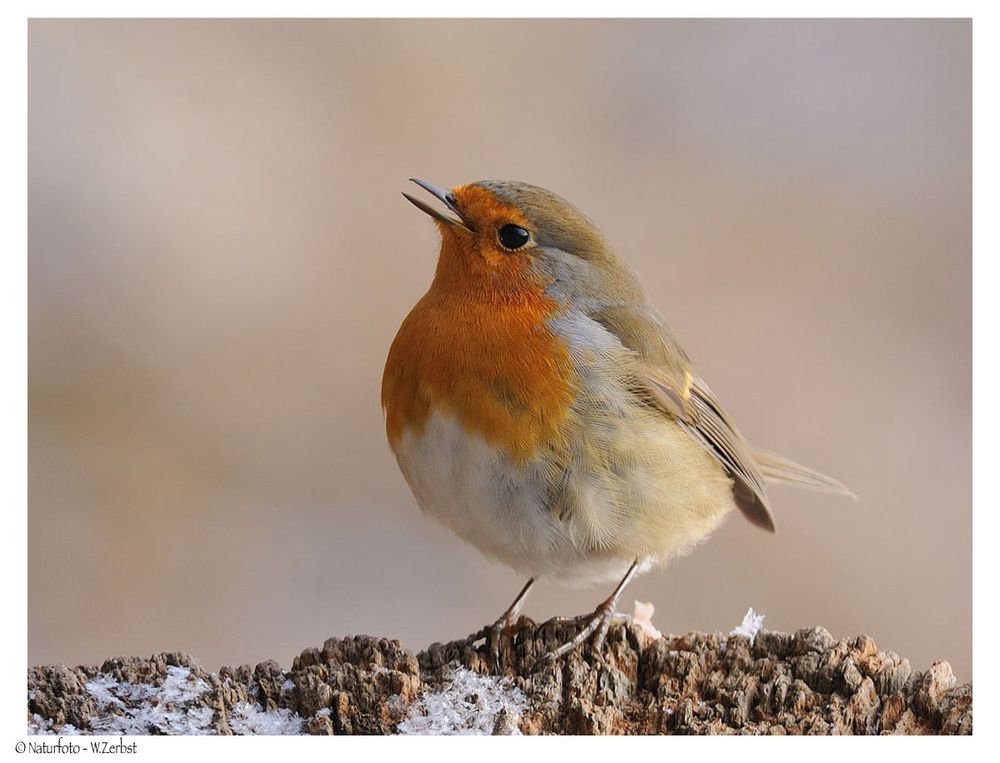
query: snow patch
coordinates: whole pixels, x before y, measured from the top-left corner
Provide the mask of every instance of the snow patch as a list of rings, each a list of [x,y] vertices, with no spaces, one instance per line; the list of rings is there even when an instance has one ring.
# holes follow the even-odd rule
[[[190,668],[169,665],[162,686],[143,683],[120,682],[108,674],[101,674],[85,684],[85,688],[105,715],[92,721],[92,732],[96,734],[141,735],[153,733],[198,735],[212,733],[213,712],[211,708],[186,706],[211,689],[201,677],[192,680]]]
[[[207,735],[216,733],[214,708],[204,703],[203,695],[212,689],[203,678],[194,677],[189,667],[169,666],[161,684],[120,681],[105,673],[99,674],[85,684],[86,690],[94,700],[98,710],[91,718],[91,729],[86,733],[66,723],[55,731],[52,721],[35,714],[28,722],[28,734],[60,734],[65,736],[74,734],[131,735],[165,734],[170,735]],[[285,708],[266,711],[257,702],[240,702],[230,710],[228,719],[231,730],[237,735],[278,735],[301,734],[304,722],[300,716]],[[285,681],[282,690],[295,688],[291,681]]]
[[[27,731],[28,735],[57,734],[64,736],[81,735],[85,733],[71,724],[66,723],[61,726],[58,731],[53,729],[53,721],[42,716],[34,712],[28,722],[28,727]]]
[[[124,702],[115,695],[114,690],[119,688],[120,684],[115,678],[101,674],[94,679],[86,683],[85,687],[87,690],[96,701],[99,706],[104,707],[112,705],[120,706],[124,706]]]
[[[515,721],[513,725],[516,730],[516,718],[529,709],[529,705],[524,695],[509,679],[492,676],[482,676],[464,668],[452,669],[446,683],[439,690],[424,693],[421,698],[410,705],[408,715],[398,726],[398,733],[402,735],[488,735],[492,733],[498,715],[504,710]]]
[[[229,725],[235,735],[296,735],[301,733],[303,720],[299,715],[286,708],[281,708],[266,712],[258,703],[241,702],[234,705],[230,712]]]
[[[759,631],[762,629],[765,615],[756,613],[751,606],[746,612],[740,625],[735,628],[730,632],[729,636],[745,636],[753,643]]]

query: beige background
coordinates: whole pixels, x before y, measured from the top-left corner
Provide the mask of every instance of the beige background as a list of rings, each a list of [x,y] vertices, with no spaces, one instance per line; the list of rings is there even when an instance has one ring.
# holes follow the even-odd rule
[[[626,597],[653,601],[662,630],[731,629],[751,604],[778,630],[822,623],[838,636],[866,632],[920,666],[949,658],[961,678],[971,678],[971,26],[965,21],[889,22],[38,22],[29,25],[29,260],[30,382],[29,662],[92,662],[113,654],[188,649],[210,666],[292,656],[329,636],[363,632],[398,636],[412,647],[464,635],[499,614],[522,582],[420,515],[384,441],[377,392],[385,354],[400,320],[429,283],[436,253],[436,231],[399,195],[411,175],[448,185],[485,178],[521,179],[551,188],[589,213],[638,272],[709,382],[752,441],[839,476],[861,496],[859,503],[778,488],[773,491],[779,532],[771,538],[736,516],[692,556],[636,582]],[[537,618],[590,610],[605,590],[569,590],[543,584],[526,607]]]

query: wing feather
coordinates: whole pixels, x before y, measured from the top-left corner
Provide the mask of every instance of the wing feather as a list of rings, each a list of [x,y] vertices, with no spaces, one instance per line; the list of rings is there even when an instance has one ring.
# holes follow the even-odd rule
[[[857,500],[857,495],[844,485],[833,478],[790,460],[773,452],[754,448],[753,457],[766,481],[782,483],[816,491],[842,495]]]
[[[750,522],[771,532],[775,529],[773,517],[765,490],[764,479],[757,466],[749,446],[703,380],[696,378],[693,383],[690,398],[695,415],[690,419],[678,421],[682,426],[708,445],[733,478],[735,482],[734,495],[737,505]]]
[[[758,527],[774,532],[774,523],[762,475],[754,459],[751,449],[705,382],[694,374],[688,358],[657,311],[649,306],[616,305],[604,308],[592,316],[638,356],[637,391],[669,417],[675,420],[719,462],[734,481],[734,500],[746,518]]]

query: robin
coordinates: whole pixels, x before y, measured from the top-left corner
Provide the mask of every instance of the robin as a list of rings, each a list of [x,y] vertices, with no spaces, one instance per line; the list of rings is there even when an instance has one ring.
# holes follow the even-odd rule
[[[595,224],[565,199],[547,190],[520,182],[482,181],[447,189],[413,179],[445,206],[447,213],[405,193],[407,199],[434,219],[441,234],[440,254],[431,287],[405,318],[390,348],[383,376],[381,397],[389,443],[420,507],[487,555],[530,578],[511,605],[488,631],[493,643],[516,618],[533,583],[541,577],[576,586],[619,580],[612,594],[591,613],[572,620],[581,627],[575,638],[542,658],[553,661],[591,639],[596,650],[601,647],[621,593],[635,575],[688,553],[736,507],[751,523],[773,533],[774,523],[765,485],[777,481],[851,496],[841,483],[777,455],[750,447],[693,365],[632,271],[617,257]]]

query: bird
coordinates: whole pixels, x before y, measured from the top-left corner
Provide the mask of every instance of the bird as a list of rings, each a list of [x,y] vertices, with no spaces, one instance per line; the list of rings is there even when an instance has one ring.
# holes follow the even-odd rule
[[[389,349],[380,389],[388,443],[420,508],[489,557],[529,578],[513,602],[485,632],[496,656],[498,639],[513,625],[531,588],[540,578],[576,587],[618,581],[611,594],[587,615],[557,619],[578,625],[576,636],[541,657],[538,664],[554,661],[589,641],[598,654],[626,585],[637,575],[689,553],[734,510],[766,532],[776,529],[766,486],[774,481],[853,497],[841,482],[768,451],[751,447],[703,379],[632,270],[618,256],[595,223],[564,198],[543,188],[518,181],[480,181],[449,188],[410,178],[443,205],[443,210],[405,192],[403,197],[435,221],[442,241],[431,285],[405,317]]]

